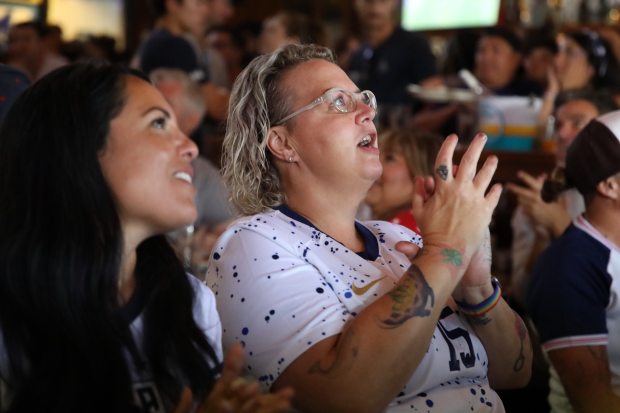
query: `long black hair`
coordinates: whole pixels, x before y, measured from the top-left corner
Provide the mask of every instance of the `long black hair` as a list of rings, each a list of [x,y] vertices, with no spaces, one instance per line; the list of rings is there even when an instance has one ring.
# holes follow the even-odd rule
[[[118,280],[123,244],[122,228],[112,194],[104,178],[98,158],[105,146],[111,120],[119,114],[125,103],[125,85],[129,76],[140,75],[120,66],[84,63],[66,66],[41,79],[17,99],[0,126],[0,334],[0,361],[4,350],[8,360],[0,372],[12,398],[10,412],[70,412],[85,411],[117,412],[129,410],[133,399],[129,362],[150,367],[160,393],[169,405],[178,402],[182,386],[189,386],[197,397],[203,397],[211,388],[219,366],[215,352],[193,318],[194,292],[180,262],[163,235],[155,236],[144,241],[137,249],[136,283],[143,299],[143,345],[133,341],[125,309],[119,301]]]

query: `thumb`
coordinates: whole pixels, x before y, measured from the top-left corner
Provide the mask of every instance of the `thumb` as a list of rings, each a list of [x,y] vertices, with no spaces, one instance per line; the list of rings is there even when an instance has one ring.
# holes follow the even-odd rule
[[[411,242],[405,241],[400,241],[395,244],[395,249],[400,252],[406,255],[409,260],[411,260],[415,258],[420,249],[420,247],[415,244]]]

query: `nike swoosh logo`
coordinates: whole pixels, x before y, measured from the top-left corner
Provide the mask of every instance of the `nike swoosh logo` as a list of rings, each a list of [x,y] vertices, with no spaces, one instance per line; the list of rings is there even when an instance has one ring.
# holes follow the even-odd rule
[[[351,289],[356,295],[360,296],[364,294],[371,288],[376,284],[385,278],[385,276],[373,281],[366,285],[362,287],[359,287],[355,286],[352,282]]]

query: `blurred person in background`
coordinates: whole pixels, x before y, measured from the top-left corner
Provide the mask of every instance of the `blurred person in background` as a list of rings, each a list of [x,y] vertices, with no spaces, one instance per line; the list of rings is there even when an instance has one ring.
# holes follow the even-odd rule
[[[229,90],[232,86],[233,82],[244,67],[244,48],[243,39],[238,29],[228,26],[214,26],[209,29],[207,33],[207,43],[209,48],[217,51],[222,58],[225,65],[226,77],[224,84]]]
[[[9,29],[8,44],[8,57],[7,64],[13,66],[26,72],[32,81],[36,81],[46,74],[68,63],[67,59],[54,50],[48,50],[45,39],[46,33],[46,26],[41,23],[32,21],[15,24]]]
[[[585,207],[583,199],[577,190],[569,189],[559,194],[556,201],[548,203],[543,201],[542,196],[544,182],[549,176],[554,177],[565,167],[567,149],[582,129],[594,118],[615,109],[612,102],[598,101],[593,94],[583,94],[559,102],[554,118],[555,166],[554,171],[535,177],[522,169],[517,174],[520,183],[507,183],[507,189],[517,196],[517,207],[511,220],[513,238],[511,250],[511,294],[519,308],[523,309],[525,305],[525,296],[531,276],[531,271],[540,254],[552,241],[560,236],[574,218],[583,213]]]
[[[483,31],[478,40],[475,53],[475,59],[474,74],[483,86],[489,90],[491,94],[505,96],[518,96],[541,95],[543,90],[541,85],[524,77],[522,68],[523,62],[522,41],[512,29],[505,27],[495,27]]]
[[[259,49],[261,53],[270,53],[282,46],[293,43],[304,44],[314,43],[316,44],[325,45],[325,34],[320,24],[312,19],[308,16],[302,13],[291,11],[282,11],[264,20],[262,30],[259,41]]]
[[[538,115],[539,131],[539,137],[543,140],[551,120],[550,115],[554,112],[556,99],[563,99],[584,93],[597,94],[602,99],[609,99],[612,95],[608,87],[609,83],[610,53],[604,40],[598,33],[586,28],[572,30],[568,30],[557,34],[556,39],[558,50],[554,60],[553,66],[548,72],[547,86],[544,92],[542,106]]]
[[[402,129],[384,131],[379,136],[380,157],[383,168],[382,174],[369,189],[365,202],[371,209],[373,219],[385,220],[402,225],[416,232],[420,232],[412,212],[412,203],[415,187],[415,177],[432,176],[434,163],[442,141],[441,137],[433,134]]]
[[[4,115],[13,102],[31,83],[29,78],[26,73],[16,68],[4,64],[0,64],[0,123]]]
[[[176,241],[182,253],[192,255],[184,257],[195,275],[200,277],[204,275],[205,266],[213,244],[218,235],[225,229],[226,225],[234,216],[234,209],[229,201],[229,195],[222,180],[219,169],[208,160],[201,156],[197,156],[191,163],[194,170],[193,183],[196,189],[195,201],[197,210],[197,216],[190,228],[181,229],[170,234],[172,239]],[[154,85],[162,94],[172,108],[176,116],[179,129],[188,136],[199,126],[206,111],[206,107],[201,95],[199,86],[188,77],[183,71],[171,69],[157,69],[152,72],[150,77]]]
[[[536,263],[527,297],[527,307],[539,333],[543,349],[550,362],[549,404],[553,413],[611,413],[620,411],[620,288],[620,111],[615,111],[596,118],[581,130],[568,149],[563,179],[554,181],[556,185],[548,186],[544,196],[547,201],[551,200],[561,191],[574,187],[585,199],[585,212],[574,219],[564,233],[545,250]]]
[[[218,49],[212,47],[208,37],[208,29],[227,24],[229,20],[233,17],[235,12],[230,0],[207,0],[209,7],[207,31],[200,36],[201,58],[208,69],[210,81],[217,86],[229,90],[231,85],[229,81],[229,70],[227,62]]]
[[[523,63],[524,74],[525,78],[538,84],[542,87],[546,87],[548,79],[548,71],[552,68],[556,53],[559,51],[554,37],[546,34],[545,32],[533,31],[528,34],[524,42]]]
[[[381,106],[378,115],[377,123],[381,126],[398,127],[403,125],[417,108],[412,97],[408,93],[406,88],[410,84],[419,84],[437,74],[436,60],[426,38],[416,33],[406,31],[397,23],[397,9],[399,2],[395,0],[354,0],[354,7],[359,20],[362,45],[353,55],[346,70],[351,79],[362,89],[369,89],[374,91]]]
[[[217,121],[225,120],[228,103],[228,92],[210,81],[208,67],[202,58],[202,41],[208,26],[210,9],[208,0],[150,0],[150,4],[156,20],[155,26],[139,50],[138,67],[148,75],[153,70],[159,68],[180,69],[188,73],[193,80],[200,83],[205,102],[208,116]]]

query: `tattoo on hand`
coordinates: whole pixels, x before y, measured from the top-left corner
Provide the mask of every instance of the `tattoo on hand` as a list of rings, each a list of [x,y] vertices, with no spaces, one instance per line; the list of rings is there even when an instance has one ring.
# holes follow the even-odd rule
[[[437,175],[442,179],[442,180],[447,181],[448,175],[448,169],[446,165],[439,165],[436,170]]]
[[[434,293],[432,289],[426,281],[424,275],[416,265],[412,265],[403,276],[403,278],[396,288],[388,294],[393,300],[392,312],[389,318],[381,322],[383,328],[395,328],[401,325],[411,318],[415,316],[425,317],[430,315],[431,309],[434,305]]]
[[[441,252],[441,254],[444,258],[443,262],[452,264],[457,267],[461,266],[462,264],[462,259],[461,254],[458,250],[445,248]]]

